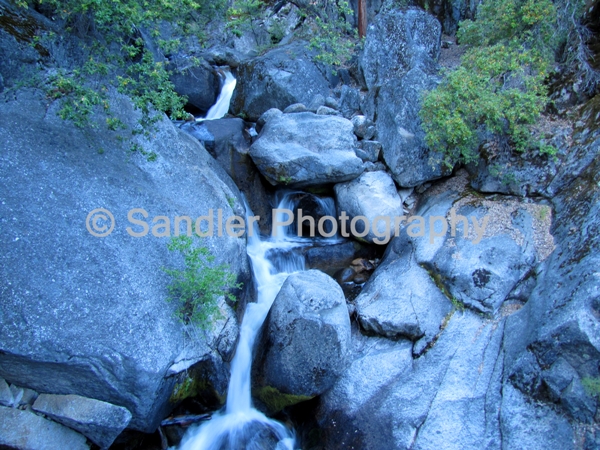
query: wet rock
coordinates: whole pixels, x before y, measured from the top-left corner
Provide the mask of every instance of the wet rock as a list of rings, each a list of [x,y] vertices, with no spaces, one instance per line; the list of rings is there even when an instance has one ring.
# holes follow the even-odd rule
[[[0,375],[9,381],[45,393],[76,394],[126,407],[133,415],[129,428],[151,432],[172,407],[169,401],[176,379],[164,377],[176,362],[182,370],[199,361],[214,358],[221,367],[225,365],[218,347],[227,322],[237,329],[235,311],[227,304],[220,305],[224,320],[217,321],[205,334],[186,335],[184,326],[174,315],[176,304],[165,301],[170,280],[160,267],[176,267],[180,260],[166,248],[167,239],[152,236],[153,216],[167,215],[170,225],[168,233],[172,235],[175,215],[199,216],[221,209],[225,217],[243,215],[239,192],[229,177],[198,141],[174,127],[168,119],[159,120],[151,140],[138,136],[132,138],[143,152],[134,153],[105,128],[81,130],[57,117],[58,103],[48,104],[43,93],[23,89],[0,105],[0,175],[11,196],[0,205],[1,217],[12,219],[2,224],[0,278],[7,281],[0,308],[4,323],[0,345]],[[202,241],[241,281],[248,281],[249,272],[244,239],[218,235]],[[86,217],[95,208],[106,208],[114,217],[113,233],[103,238],[95,237],[86,228]],[[110,93],[111,109],[132,129],[141,115],[126,97]],[[128,221],[129,209],[144,208],[149,216],[135,215],[147,226],[148,236],[135,238],[126,231],[144,234],[144,228]],[[111,228],[108,220],[99,218],[96,227],[88,222],[89,228],[97,233]],[[100,114],[95,123],[105,124],[105,117]],[[53,224],[51,233],[43,224]],[[227,198],[235,199],[232,208]]]
[[[58,449],[81,450],[89,450],[90,446],[88,445],[84,436],[71,429],[30,412],[0,406],[0,447],[24,450],[54,450]]]
[[[341,288],[333,279],[319,271],[311,270],[290,275],[285,282],[275,300],[267,320],[265,338],[265,352],[263,370],[263,384],[274,388],[283,393],[311,397],[321,394],[331,387],[337,378],[346,367],[350,348],[350,323],[345,300]]]
[[[277,108],[281,110],[294,103],[308,104],[317,94],[325,96],[329,93],[329,84],[317,67],[302,43],[296,43],[285,46],[275,48],[264,55],[240,64],[237,71],[237,85],[233,95],[231,108],[234,114],[244,113],[249,120],[254,121],[270,108]]]
[[[63,395],[41,394],[34,403],[33,409],[51,419],[79,432],[103,449],[110,447],[116,438],[127,426],[131,419],[131,413],[125,408],[101,401],[75,395]]]
[[[281,184],[296,187],[303,187],[352,180],[363,172],[363,162],[355,155],[356,139],[351,121],[338,117],[322,116],[307,112],[273,117],[265,125],[259,137],[250,148],[250,154],[259,170],[272,185]]]
[[[356,237],[372,243],[386,244],[394,234],[394,217],[403,215],[403,206],[393,181],[387,172],[366,172],[351,182],[337,184],[333,187],[336,194],[339,217],[343,212],[351,219],[346,225],[346,232]],[[367,219],[356,220],[354,230],[351,225],[353,219],[360,216]]]
[[[255,215],[260,217],[259,225],[262,232],[268,233],[271,217],[270,198],[263,186],[258,170],[249,155],[249,150],[251,143],[251,138],[248,132],[247,123],[237,117],[229,119],[221,119],[184,124],[181,128],[202,142],[206,148],[231,178],[239,189],[246,194],[246,199]],[[235,203],[237,199],[230,197],[230,202]],[[272,110],[273,114],[281,113],[277,110]],[[238,209],[243,204],[237,204]]]

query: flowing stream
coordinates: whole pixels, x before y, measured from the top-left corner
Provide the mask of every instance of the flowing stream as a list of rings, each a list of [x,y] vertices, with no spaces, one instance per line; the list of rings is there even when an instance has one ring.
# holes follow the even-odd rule
[[[224,74],[224,78],[222,82],[221,90],[215,104],[209,109],[205,118],[198,118],[197,121],[220,119],[226,115],[229,109],[230,103],[237,81],[231,72],[227,67],[220,70]]]
[[[184,437],[179,450],[260,450],[270,448],[294,450],[295,441],[294,433],[282,424],[267,417],[252,406],[250,377],[252,362],[252,353],[256,337],[267,316],[270,308],[286,278],[293,272],[305,270],[304,256],[293,249],[303,246],[312,245],[316,240],[305,238],[298,238],[292,232],[291,226],[277,229],[270,238],[261,239],[258,226],[254,221],[252,237],[248,233],[247,252],[250,258],[257,292],[257,302],[248,304],[242,322],[238,344],[232,364],[226,406],[223,410],[213,415],[212,419],[198,427],[189,430]],[[278,195],[278,209],[296,210],[298,192],[283,192]],[[335,215],[333,199],[323,200],[314,198]],[[251,209],[246,205],[247,217],[253,215]],[[325,242],[338,242],[335,237]],[[285,214],[279,220],[285,222]]]

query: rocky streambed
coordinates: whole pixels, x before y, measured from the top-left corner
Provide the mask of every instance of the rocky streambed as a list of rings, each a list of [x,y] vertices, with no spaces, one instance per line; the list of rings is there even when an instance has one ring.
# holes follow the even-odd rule
[[[246,234],[213,233],[202,240],[219,264],[226,264],[242,287],[234,290],[237,302],[219,299],[220,318],[203,330],[175,318],[176,304],[167,302],[170,279],[163,269],[175,263],[166,245],[177,216],[201,217],[218,210],[222,223],[251,211],[259,217],[255,234],[271,235],[274,221],[286,221],[274,209],[289,209],[288,237],[315,232],[312,242],[291,249],[306,271],[286,270],[285,257],[273,257],[273,272],[294,272],[278,285],[246,372],[255,413],[277,419],[276,432],[249,431],[243,448],[378,449],[599,448],[597,382],[600,376],[598,245],[600,170],[597,98],[579,106],[571,122],[556,122],[552,139],[558,150],[556,158],[535,156],[526,164],[509,155],[498,155],[506,170],[498,175],[485,160],[452,170],[442,165],[436,151],[427,147],[419,117],[420,93],[438,83],[442,29],[453,25],[420,9],[387,7],[375,14],[356,68],[333,76],[313,61],[303,42],[285,43],[259,56],[239,50],[204,55],[212,64],[227,62],[238,79],[228,117],[202,122],[173,123],[162,116],[151,134],[130,137],[137,151],[110,129],[103,112],[94,113],[95,128],[81,129],[57,117],[58,105],[37,88],[17,85],[16,61],[25,67],[44,58],[1,26],[0,67],[0,175],[2,182],[0,213],[0,446],[11,448],[165,448],[179,445],[185,434],[227,405],[232,366],[247,305],[258,300]],[[197,110],[206,110],[217,99],[218,77],[209,63],[197,67],[195,88],[184,78],[173,81],[189,90]],[[112,90],[108,96],[121,122],[134,129],[140,114],[129,98]],[[112,217],[112,231],[103,238],[89,232],[109,230],[106,210]],[[85,222],[100,207],[105,218]]]

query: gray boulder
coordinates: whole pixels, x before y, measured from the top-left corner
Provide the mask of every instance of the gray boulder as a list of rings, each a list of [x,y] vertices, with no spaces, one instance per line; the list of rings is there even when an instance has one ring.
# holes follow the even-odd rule
[[[355,301],[358,319],[363,329],[376,334],[393,339],[403,337],[415,341],[419,340],[414,349],[414,354],[420,354],[439,332],[441,325],[452,309],[452,305],[448,298],[438,289],[426,270],[420,267],[408,256],[397,259],[380,266],[376,271]]]
[[[123,406],[132,412],[131,428],[147,432],[154,431],[158,423],[173,407],[169,400],[177,379],[171,376],[200,361],[213,361],[216,368],[213,374],[228,373],[225,363],[233,350],[237,325],[235,311],[225,303],[220,304],[223,317],[205,332],[192,332],[173,316],[176,304],[167,302],[169,278],[160,267],[180,267],[181,259],[166,249],[167,237],[155,237],[150,230],[153,216],[166,215],[172,225],[175,215],[198,217],[222,209],[224,220],[234,214],[243,215],[239,194],[230,178],[196,140],[177,129],[164,117],[158,122],[151,141],[139,135],[126,145],[105,127],[105,115],[95,116],[99,128],[82,130],[58,118],[59,101],[48,105],[44,93],[22,89],[0,104],[0,174],[4,186],[0,206],[3,232],[0,238],[0,278],[6,287],[0,307],[3,327],[0,349],[0,376],[13,383],[47,393],[75,394]],[[202,241],[216,256],[216,262],[227,264],[241,282],[249,277],[244,239],[216,235]],[[132,129],[141,115],[126,97],[111,95],[112,109]],[[106,208],[114,217],[112,233],[102,239],[89,233],[111,230],[108,219],[85,219],[95,208]],[[128,221],[128,210],[143,207],[149,218],[137,215],[148,229],[145,237],[134,237],[127,232],[144,233],[144,228]],[[127,149],[135,142],[139,147],[135,154]],[[156,235],[167,230],[155,228]]]
[[[368,162],[375,162],[378,160],[380,152],[382,147],[381,143],[377,141],[364,140],[359,142],[359,147],[356,151],[357,156],[359,156],[363,161]]]
[[[386,244],[395,233],[394,223],[395,217],[403,215],[403,204],[392,179],[386,172],[380,171],[364,172],[360,177],[352,181],[335,185],[334,189],[336,196],[338,212],[338,216],[345,212],[350,218],[346,226],[347,232],[360,239],[380,244]],[[356,220],[355,234],[351,225],[352,219],[361,216],[368,220]]]
[[[373,122],[364,116],[362,115],[356,115],[350,119],[354,126],[354,132],[358,138],[369,140],[374,137],[375,128]]]
[[[356,139],[353,133],[353,124],[345,118],[330,116],[321,116],[308,112],[295,114],[276,115],[268,120],[262,129],[258,138],[250,148],[250,155],[261,173],[273,185],[281,184],[293,187],[303,187],[343,182],[356,178],[363,172],[363,162],[355,155]]]
[[[103,449],[110,447],[116,438],[128,425],[132,417],[130,412],[125,408],[108,403],[76,395],[63,395],[41,394],[32,406],[34,410],[53,420],[79,432]]]
[[[363,109],[369,118],[376,121],[377,139],[381,142],[383,149],[383,158],[397,183],[403,187],[413,187],[449,174],[449,171],[442,166],[442,155],[428,148],[424,140],[425,134],[421,126],[419,114],[423,91],[435,88],[437,81],[437,59],[439,55],[441,28],[439,23],[433,16],[420,10],[411,9],[402,11],[393,9],[386,9],[379,14],[376,21],[369,28],[361,63],[369,91]]]
[[[58,449],[81,450],[89,450],[90,446],[86,443],[86,438],[77,432],[55,422],[46,419],[31,412],[0,406],[0,447],[5,448],[24,450],[54,450]]]
[[[310,54],[302,43],[298,43],[281,47],[277,47],[264,55],[240,64],[237,70],[237,83],[232,100],[231,110],[235,114],[243,113],[250,120],[254,121],[259,118],[261,114],[271,108],[277,108],[281,110],[292,104],[297,103],[309,104],[317,94],[327,96],[329,91],[329,83],[311,59]]]
[[[221,80],[212,67],[205,60],[201,59],[200,65],[192,65],[184,59],[180,59],[173,62],[174,67],[171,67],[172,72],[170,79],[174,86],[175,91],[179,94],[187,97],[188,103],[198,109],[200,113],[204,114],[215,103],[221,87]]]
[[[429,271],[450,298],[481,312],[491,313],[496,312],[520,282],[532,275],[534,266],[547,257],[555,246],[549,231],[551,216],[550,208],[546,205],[520,202],[515,199],[505,198],[498,199],[478,197],[471,194],[466,190],[467,184],[466,174],[463,170],[457,177],[441,184],[426,193],[426,199],[414,214],[423,221],[409,218],[404,232],[411,232],[413,236],[408,238],[414,245],[416,262]],[[405,238],[393,243],[394,248],[401,249]]]
[[[373,23],[369,25],[363,53],[360,60],[366,83],[369,90],[383,85],[388,81],[399,77],[413,68],[419,68],[425,72],[430,73],[435,71],[435,62],[439,56],[440,48],[441,26],[437,19],[433,16],[420,9],[409,9],[405,10],[393,9],[384,11],[378,15]]]
[[[265,350],[262,368],[262,381],[264,385],[276,389],[283,394],[289,394],[305,398],[317,396],[329,389],[346,367],[350,348],[350,322],[343,293],[340,287],[332,278],[316,269],[289,275],[274,302],[267,320],[264,346]]]
[[[419,116],[422,92],[435,87],[435,77],[423,71],[419,68],[414,68],[404,76],[390,81],[379,89],[376,99],[377,122],[376,120],[377,138],[381,143],[383,159],[390,170],[397,183],[403,187],[413,187],[449,174],[449,170],[442,165],[442,155],[428,147],[425,142],[425,133],[421,126],[421,121]]]

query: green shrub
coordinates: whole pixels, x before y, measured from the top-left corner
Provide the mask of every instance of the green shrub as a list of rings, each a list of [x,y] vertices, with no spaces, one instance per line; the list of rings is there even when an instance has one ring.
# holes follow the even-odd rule
[[[193,36],[203,39],[202,31],[209,20],[224,9],[226,1],[190,0],[19,0],[18,4],[23,7],[43,7],[53,9],[54,15],[64,20],[67,31],[93,40],[90,51],[92,56],[81,69],[61,70],[59,75],[50,79],[48,89],[51,97],[62,101],[62,107],[59,113],[62,118],[73,121],[79,127],[90,126],[89,119],[95,106],[108,104],[106,94],[110,85],[116,86],[119,91],[130,96],[143,114],[141,124],[144,129],[159,119],[153,112],[165,112],[172,118],[183,118],[186,99],[178,95],[169,79],[169,73],[163,62],[155,62],[149,50],[145,48],[140,29],[146,29],[153,38],[160,37],[159,26],[165,22],[172,24],[174,37]],[[174,53],[179,45],[178,39],[156,39],[165,53]],[[61,39],[57,35],[51,39]]]
[[[309,43],[309,47],[317,50],[316,60],[332,66],[341,66],[351,58],[357,43],[357,32],[345,18],[353,16],[353,11],[346,0],[339,0],[336,4],[336,19],[332,21],[328,17],[322,18],[317,15],[310,29],[311,38]]]
[[[170,251],[179,253],[184,258],[184,269],[162,269],[173,278],[169,288],[169,299],[176,302],[178,306],[176,313],[178,318],[185,323],[190,323],[207,329],[211,322],[221,317],[218,301],[219,297],[223,295],[231,301],[236,301],[236,297],[228,291],[233,288],[240,289],[242,285],[236,282],[236,276],[225,264],[215,265],[215,258],[205,246],[198,244],[194,245],[194,240],[187,236],[178,236],[172,238],[168,245]]]
[[[535,123],[548,102],[547,89],[544,83],[554,59],[554,51],[557,45],[553,30],[556,22],[556,11],[551,0],[486,0],[479,8],[476,21],[461,21],[458,37],[461,43],[470,45],[457,69],[447,73],[439,86],[424,95],[421,116],[428,146],[443,153],[445,165],[452,166],[457,162],[471,162],[477,159],[481,133],[508,139],[514,149],[521,152],[534,146],[544,153],[552,153],[552,149],[530,141],[530,126]]]

